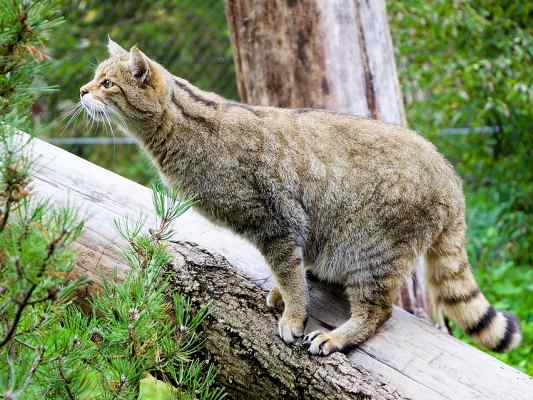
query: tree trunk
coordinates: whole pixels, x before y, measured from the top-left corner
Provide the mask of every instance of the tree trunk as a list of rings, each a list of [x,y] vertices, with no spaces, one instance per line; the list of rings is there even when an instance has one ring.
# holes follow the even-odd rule
[[[365,116],[395,124],[406,125],[403,103],[396,70],[393,48],[386,15],[384,0],[226,0],[226,13],[233,46],[238,90],[242,101],[247,103],[292,108],[311,107],[322,108]],[[398,304],[408,311],[420,316],[429,316],[429,307],[426,294],[423,263],[420,259],[413,273],[401,289]]]
[[[443,333],[426,323],[397,308],[376,335],[347,355],[336,353],[325,358],[308,355],[304,346],[288,346],[276,335],[278,314],[265,309],[265,297],[270,275],[265,260],[250,243],[226,230],[214,225],[192,209],[179,218],[174,228],[176,242],[170,247],[175,259],[170,267],[175,289],[188,294],[194,304],[210,303],[210,316],[204,326],[208,353],[220,370],[218,378],[234,399],[391,399],[436,400],[455,399],[530,400],[533,384],[530,378],[496,359]],[[125,276],[129,269],[121,253],[128,243],[117,232],[113,220],[126,217],[134,220],[145,216],[147,228],[156,226],[150,190],[40,140],[33,140],[32,152],[39,165],[33,176],[32,189],[36,196],[48,198],[54,205],[69,204],[86,217],[85,228],[75,244],[78,252],[74,274],[86,276],[96,282],[115,275]],[[306,332],[321,327],[336,327],[346,320],[349,310],[347,304],[322,283],[311,282],[309,316]]]

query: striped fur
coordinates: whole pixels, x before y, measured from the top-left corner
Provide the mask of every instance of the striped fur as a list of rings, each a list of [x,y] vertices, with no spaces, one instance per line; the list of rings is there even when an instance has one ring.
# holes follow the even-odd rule
[[[82,101],[93,115],[112,111],[123,122],[126,133],[134,136],[151,158],[168,184],[180,182],[183,187],[198,194],[199,210],[214,221],[223,223],[254,242],[268,261],[277,285],[268,297],[270,306],[285,305],[278,327],[280,335],[288,344],[303,334],[307,310],[307,288],[304,266],[314,277],[342,286],[351,304],[351,318],[331,332],[317,331],[306,336],[310,352],[325,355],[357,345],[368,339],[389,316],[400,286],[411,271],[417,257],[427,255],[429,284],[437,317],[449,316],[478,342],[496,351],[508,351],[520,342],[519,323],[511,316],[494,310],[480,291],[472,275],[465,251],[464,201],[461,182],[448,162],[421,136],[404,128],[346,114],[314,109],[293,110],[240,104],[199,89],[183,79],[176,77],[136,48],[127,51],[110,41],[110,57],[97,68],[94,79],[81,89]],[[112,86],[101,84],[104,79],[113,81]]]
[[[522,339],[518,321],[513,315],[497,311],[492,307],[478,287],[468,263],[464,246],[464,234],[457,234],[464,231],[465,227],[463,220],[459,224],[453,225],[440,236],[428,254],[429,286],[432,292],[438,313],[444,314],[453,320],[469,335],[479,344],[497,352],[504,352],[509,351],[518,345]],[[442,321],[442,314],[436,318]]]

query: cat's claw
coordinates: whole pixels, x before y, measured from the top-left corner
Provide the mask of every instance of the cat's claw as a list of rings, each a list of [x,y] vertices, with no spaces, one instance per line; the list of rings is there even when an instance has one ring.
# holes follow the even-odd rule
[[[283,300],[281,294],[279,290],[275,285],[269,292],[267,296],[266,302],[267,306],[268,307],[272,309],[280,308],[284,305]]]
[[[308,351],[313,354],[325,356],[335,352],[340,351],[344,346],[341,339],[336,337],[336,335],[331,332],[325,332],[317,330],[306,335],[303,339],[305,343],[309,344],[309,348]]]

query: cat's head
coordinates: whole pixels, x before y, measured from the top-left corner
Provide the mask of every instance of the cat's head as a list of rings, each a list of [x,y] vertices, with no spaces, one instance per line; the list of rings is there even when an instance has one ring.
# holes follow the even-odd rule
[[[108,46],[109,58],[98,65],[92,80],[80,88],[80,95],[81,103],[90,117],[97,121],[107,123],[113,114],[126,123],[127,128],[136,127],[141,129],[158,124],[163,112],[165,102],[168,98],[167,85],[168,74],[163,67],[151,60],[140,50],[135,46],[128,51],[109,39]]]

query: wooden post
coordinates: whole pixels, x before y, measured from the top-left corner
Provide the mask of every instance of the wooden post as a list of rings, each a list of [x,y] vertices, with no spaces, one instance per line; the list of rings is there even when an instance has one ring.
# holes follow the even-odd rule
[[[383,0],[226,0],[226,15],[231,34],[239,93],[243,102],[260,105],[267,105],[292,108],[311,107],[323,108],[365,116],[395,124],[406,125],[403,103],[396,70],[393,47]],[[429,316],[429,307],[426,294],[423,261],[419,260],[413,274],[401,289],[398,304],[408,311],[419,316]]]

